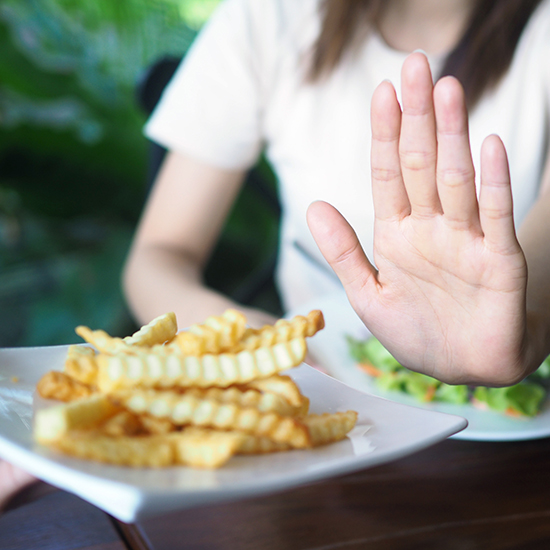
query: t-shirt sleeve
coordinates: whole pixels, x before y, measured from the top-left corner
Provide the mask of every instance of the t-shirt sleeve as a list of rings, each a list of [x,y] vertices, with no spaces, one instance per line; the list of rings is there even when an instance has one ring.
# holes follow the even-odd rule
[[[224,0],[196,39],[165,90],[159,103],[145,127],[145,135],[167,149],[185,153],[201,161],[226,169],[247,169],[255,163],[262,149],[260,84],[258,74],[258,64],[255,58],[257,30],[253,29],[253,18],[249,11],[247,0]]]

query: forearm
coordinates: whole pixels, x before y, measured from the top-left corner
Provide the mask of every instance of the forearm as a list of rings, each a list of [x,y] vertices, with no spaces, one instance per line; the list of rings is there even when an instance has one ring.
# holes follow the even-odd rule
[[[526,258],[528,269],[528,277],[526,301],[527,319],[527,328],[526,341],[528,345],[526,361],[529,365],[530,370],[535,370],[545,357],[550,354],[550,208],[550,193],[548,191],[541,196],[528,215],[518,232],[519,240]]]
[[[124,273],[123,285],[128,304],[138,323],[144,324],[161,314],[171,311],[176,313],[179,328],[204,320],[208,316],[222,314],[227,308],[238,308],[246,313],[249,322],[253,327],[273,322],[274,318],[270,314],[241,306],[220,293],[206,287],[202,281],[201,266],[191,258],[178,251],[163,247],[143,245],[131,251]]]

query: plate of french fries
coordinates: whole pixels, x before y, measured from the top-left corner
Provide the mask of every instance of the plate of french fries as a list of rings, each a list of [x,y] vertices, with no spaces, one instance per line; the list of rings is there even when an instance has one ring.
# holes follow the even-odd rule
[[[465,428],[464,418],[402,405],[360,392],[305,364],[310,338],[322,338],[325,319],[318,309],[256,329],[249,327],[244,313],[230,309],[222,315],[212,317],[179,331],[174,313],[162,315],[125,338],[111,336],[104,331],[83,326],[75,328],[83,344],[66,346],[0,349],[0,456],[50,483],[75,494],[125,522],[185,508],[275,492],[384,463],[422,449]]]

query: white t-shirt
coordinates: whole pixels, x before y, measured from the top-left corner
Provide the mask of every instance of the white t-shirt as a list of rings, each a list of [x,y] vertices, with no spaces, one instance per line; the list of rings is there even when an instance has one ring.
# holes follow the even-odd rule
[[[408,54],[393,50],[375,33],[371,34],[357,53],[348,56],[326,81],[312,85],[303,82],[312,45],[320,29],[319,0],[225,0],[192,46],[146,127],[146,135],[170,150],[179,151],[221,168],[240,169],[252,167],[263,148],[278,177],[283,214],[277,279],[285,307],[292,310],[307,301],[340,288],[340,284],[322,257],[308,230],[305,215],[308,204],[317,199],[328,201],[339,209],[355,229],[366,252],[372,260],[373,238],[373,209],[370,180],[370,99],[375,88],[384,79],[392,80],[399,94],[401,65]],[[513,185],[515,218],[518,227],[536,198],[549,139],[550,119],[550,0],[544,0],[529,21],[518,44],[510,69],[495,90],[485,95],[470,115],[470,134],[474,163],[479,175],[479,155],[482,141],[489,134],[496,133],[503,139],[508,152]],[[434,76],[439,73],[444,59],[429,58]]]

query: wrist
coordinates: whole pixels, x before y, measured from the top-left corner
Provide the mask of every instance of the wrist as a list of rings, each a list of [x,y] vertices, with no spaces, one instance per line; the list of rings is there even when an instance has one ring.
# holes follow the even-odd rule
[[[523,363],[525,371],[525,377],[535,372],[550,353],[550,316],[537,311],[528,311],[526,317],[526,329],[524,350],[523,357]]]

